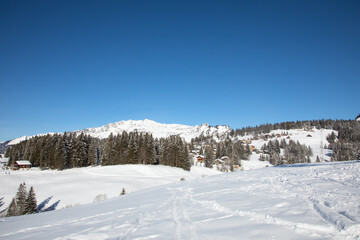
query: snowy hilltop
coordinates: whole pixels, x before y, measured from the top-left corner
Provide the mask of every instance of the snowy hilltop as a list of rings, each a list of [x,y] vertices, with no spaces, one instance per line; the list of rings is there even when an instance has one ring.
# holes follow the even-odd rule
[[[226,125],[212,126],[206,123],[199,125],[195,126],[191,126],[178,124],[168,124],[160,123],[150,120],[147,119],[143,120],[133,120],[121,121],[113,123],[108,124],[100,127],[90,128],[79,130],[71,131],[78,134],[82,133],[90,135],[92,137],[103,139],[108,137],[111,133],[115,135],[117,134],[121,134],[123,131],[128,132],[151,133],[154,138],[164,138],[168,137],[172,135],[177,135],[181,137],[188,142],[193,138],[201,136],[212,136],[216,139],[223,139],[231,132],[231,128]],[[6,145],[14,145],[31,138],[34,136],[23,136],[12,140]],[[39,134],[35,136],[39,136],[43,136],[47,134]],[[53,133],[49,133],[50,135],[55,134]]]
[[[302,164],[265,168],[249,171],[230,173],[182,181],[166,185],[131,193],[108,200],[75,208],[58,210],[48,213],[2,218],[0,224],[0,239],[149,239],[271,239],[360,239],[360,188],[358,180],[360,176],[360,161],[313,164]]]
[[[225,125],[217,126],[211,126],[205,123],[200,125],[194,126],[190,126],[178,124],[165,124],[156,122],[151,120],[146,119],[144,120],[135,120],[121,121],[94,128],[91,128],[75,131],[77,133],[83,133],[101,139],[106,138],[112,133],[115,135],[120,134],[124,131],[128,132],[132,132],[151,133],[154,138],[164,138],[168,137],[172,135],[177,135],[183,138],[188,142],[193,138],[201,136],[215,136],[221,138],[225,137],[231,130],[231,128]]]

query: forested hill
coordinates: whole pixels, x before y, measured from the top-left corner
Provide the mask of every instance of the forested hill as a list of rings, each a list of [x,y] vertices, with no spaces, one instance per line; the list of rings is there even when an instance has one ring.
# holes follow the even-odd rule
[[[352,120],[313,120],[309,121],[286,122],[271,124],[265,124],[258,126],[232,130],[219,137],[219,132],[208,132],[192,139],[189,144],[180,134],[156,139],[152,134],[142,131],[126,132],[115,134],[111,132],[107,138],[103,139],[96,138],[82,132],[73,132],[61,134],[49,134],[42,136],[36,136],[14,145],[6,151],[6,157],[10,157],[10,164],[23,159],[30,160],[34,167],[61,169],[99,165],[136,164],[159,164],[183,168],[189,170],[192,163],[189,158],[189,152],[194,150],[194,142],[205,152],[205,166],[212,167],[216,158],[228,156],[230,168],[234,165],[241,165],[241,160],[248,159],[251,154],[249,144],[239,139],[240,136],[248,136],[255,139],[258,135],[279,129],[286,131],[292,129],[330,129],[335,131],[326,138],[329,143],[326,147],[332,151],[331,161],[338,161],[360,159],[360,122]],[[271,163],[276,165],[281,164],[310,161],[311,153],[310,147],[302,146],[294,142],[283,143],[284,147],[291,155],[287,154],[293,160],[279,158],[281,145],[275,141],[263,146],[264,153],[269,155]],[[298,152],[303,153],[300,157]],[[217,127],[213,129],[221,129]]]

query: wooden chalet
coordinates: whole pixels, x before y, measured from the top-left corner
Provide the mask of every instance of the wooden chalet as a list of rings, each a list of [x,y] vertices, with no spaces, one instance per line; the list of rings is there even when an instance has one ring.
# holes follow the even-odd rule
[[[200,163],[204,163],[204,161],[205,161],[203,156],[199,155],[198,157],[197,155],[197,162]]]
[[[26,160],[18,160],[20,161],[16,161],[14,165],[14,169],[30,169],[32,167],[32,163],[31,165],[30,161]]]

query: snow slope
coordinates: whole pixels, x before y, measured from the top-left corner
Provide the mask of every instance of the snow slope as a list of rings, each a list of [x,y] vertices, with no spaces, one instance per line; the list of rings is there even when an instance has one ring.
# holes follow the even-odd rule
[[[262,146],[270,140],[275,140],[276,138],[279,142],[284,138],[288,143],[289,141],[288,137],[295,142],[299,141],[301,145],[304,144],[311,147],[313,152],[313,156],[312,156],[310,161],[315,162],[317,155],[321,159],[325,161],[330,161],[332,151],[323,147],[330,143],[325,138],[332,132],[334,132],[336,136],[338,133],[335,131],[327,129],[318,129],[314,128],[310,130],[312,131],[307,131],[302,129],[282,130],[274,130],[269,133],[269,135],[275,134],[287,133],[287,136],[276,137],[268,140],[263,140],[261,139],[257,140],[253,140],[250,145],[254,145],[257,149],[261,149]],[[251,139],[253,138],[252,134],[244,137],[237,138],[242,140],[247,139]],[[254,160],[259,158],[261,156],[258,154],[253,154],[252,159]],[[312,137],[308,137],[309,134]]]
[[[129,194],[109,200],[83,206],[40,214],[0,219],[0,239],[9,239],[143,239],[265,239],[360,239],[360,161],[331,163],[307,164],[265,168],[182,181]]]
[[[158,166],[148,165],[119,165],[112,166],[77,168],[62,171],[52,170],[47,170],[41,171],[36,168],[28,170],[11,171],[9,175],[7,171],[0,169],[0,198],[4,197],[5,205],[0,208],[0,211],[7,207],[16,193],[19,185],[24,182],[28,187],[33,186],[39,203],[52,195],[54,201],[60,200],[60,204],[58,205],[58,209],[68,206],[80,205],[92,203],[97,195],[106,195],[107,198],[118,197],[124,187],[127,192],[132,192],[177,181],[181,178],[189,179],[205,175],[211,175],[221,173],[211,169],[198,167],[193,167],[190,172],[186,171],[182,169],[159,165]]]
[[[13,145],[17,144],[21,142],[29,139],[36,136],[44,136],[48,134],[52,135],[55,133],[50,132],[52,133],[43,134],[39,134],[32,136],[24,136],[8,141],[10,142],[6,145]]]

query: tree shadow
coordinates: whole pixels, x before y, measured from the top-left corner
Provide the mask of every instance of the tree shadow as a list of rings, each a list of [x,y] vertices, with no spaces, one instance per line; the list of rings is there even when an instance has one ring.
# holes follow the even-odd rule
[[[53,196],[51,196],[47,198],[43,201],[37,206],[37,213],[51,211],[55,210],[58,205],[60,202],[60,200],[57,201],[49,206],[46,205],[52,200]]]

